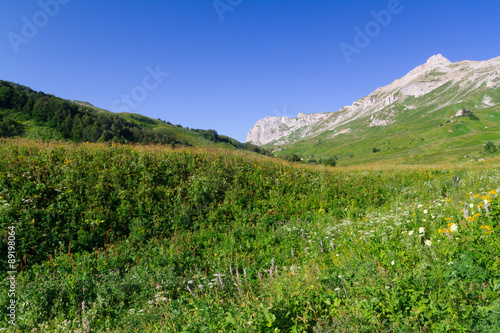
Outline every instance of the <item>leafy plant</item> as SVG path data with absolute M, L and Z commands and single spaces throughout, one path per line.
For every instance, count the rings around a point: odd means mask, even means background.
M 492 154 L 496 153 L 498 149 L 496 145 L 491 141 L 489 141 L 485 144 L 484 149 L 485 153 L 488 154 Z

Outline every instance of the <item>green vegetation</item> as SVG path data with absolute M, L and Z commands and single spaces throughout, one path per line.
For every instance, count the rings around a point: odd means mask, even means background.
M 497 146 L 493 143 L 493 142 L 489 141 L 485 144 L 484 149 L 485 153 L 488 154 L 493 154 L 497 152 L 498 150 Z
M 191 130 L 159 120 L 155 120 L 138 114 L 114 114 L 108 111 L 97 108 L 86 102 L 73 102 L 40 92 L 35 91 L 23 86 L 5 81 L 0 81 L 0 137 L 24 136 L 29 138 L 47 140 L 54 139 L 78 142 L 101 142 L 157 144 L 162 144 L 192 146 L 210 146 L 217 145 L 226 148 L 249 150 L 261 154 L 270 154 L 267 150 L 248 143 L 241 143 L 231 138 L 219 135 L 213 130 Z
M 480 118 L 476 115 L 469 109 L 465 109 L 464 112 L 464 117 L 467 117 L 471 119 L 471 120 L 480 121 Z
M 477 88 L 473 85 L 461 88 L 459 84 L 449 82 L 435 90 L 418 98 L 410 96 L 377 112 L 377 115 L 390 115 L 391 123 L 385 126 L 370 126 L 371 116 L 362 117 L 335 129 L 339 131 L 349 128 L 349 132 L 333 136 L 331 130 L 301 139 L 294 131 L 290 137 L 293 143 L 278 147 L 277 155 L 295 154 L 305 158 L 312 155 L 321 156 L 338 156 L 338 166 L 360 165 L 368 163 L 414 164 L 459 163 L 472 159 L 477 160 L 483 157 L 483 147 L 486 142 L 499 140 L 500 134 L 500 98 L 500 89 Z M 486 96 L 493 106 L 482 103 Z M 454 117 L 460 109 L 463 113 L 462 117 Z M 323 128 L 329 123 L 322 123 Z
M 285 155 L 281 157 L 286 161 L 293 162 L 301 162 L 302 160 L 298 155 L 294 154 L 289 154 L 291 155 Z
M 381 127 L 367 127 L 368 119 L 359 119 L 348 125 L 352 128 L 350 133 L 335 136 L 329 139 L 330 133 L 323 133 L 315 137 L 302 140 L 282 147 L 278 155 L 293 154 L 303 157 L 312 155 L 321 156 L 338 156 L 338 166 L 344 166 L 357 165 L 369 163 L 416 164 L 451 163 L 464 162 L 473 159 L 477 160 L 483 157 L 483 147 L 486 142 L 496 140 L 500 135 L 500 107 L 496 106 L 474 111 L 463 117 L 450 119 L 458 110 L 465 109 L 465 103 L 436 110 L 427 109 L 401 111 L 396 122 L 390 125 Z M 478 119 L 472 119 L 470 115 Z
M 21 124 L 17 122 L 10 119 L 8 119 L 2 116 L 0 116 L 0 137 L 11 137 L 18 136 L 24 133 L 24 126 Z
M 92 142 L 131 142 L 177 144 L 186 142 L 179 142 L 173 137 L 164 132 L 154 131 L 118 116 L 110 113 L 100 112 L 88 107 L 80 105 L 18 85 L 0 80 L 0 106 L 4 120 L 9 119 L 11 127 L 18 127 L 13 131 L 2 131 L 0 134 L 5 137 L 19 135 L 25 132 L 19 123 L 25 122 L 27 128 L 36 127 L 35 133 L 41 133 L 40 128 L 46 129 L 45 133 L 49 135 L 43 139 L 59 138 L 79 142 L 87 141 Z
M 324 158 L 319 160 L 319 164 L 322 164 L 330 166 L 336 166 L 337 164 L 337 157 L 331 157 L 329 158 Z
M 335 168 L 295 164 L 240 151 L 91 143 L 39 142 L 9 139 L 0 141 L 0 230 L 6 241 L 9 228 L 15 229 L 17 332 L 384 332 L 500 331 L 500 279 L 499 204 L 500 160 L 494 158 L 487 163 L 424 167 L 379 167 Z M 0 243 L 1 277 L 0 301 L 2 305 L 9 304 L 7 264 L 8 242 Z M 0 325 L 8 332 L 16 332 L 2 315 Z
M 337 164 L 337 157 L 320 158 L 317 160 L 313 158 L 312 158 L 305 160 L 297 155 L 295 154 L 292 154 L 288 155 L 282 155 L 281 158 L 286 161 L 291 162 L 298 162 L 315 165 L 319 165 L 336 166 Z

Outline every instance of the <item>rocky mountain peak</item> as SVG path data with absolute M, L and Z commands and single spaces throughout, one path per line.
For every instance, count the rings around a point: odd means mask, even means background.
M 263 145 L 271 143 L 276 146 L 291 143 L 329 131 L 334 134 L 346 127 L 352 128 L 351 122 L 362 118 L 367 127 L 380 126 L 388 126 L 396 121 L 396 117 L 401 110 L 415 110 L 430 106 L 441 107 L 464 102 L 464 97 L 472 93 L 475 97 L 489 89 L 500 88 L 500 57 L 485 61 L 464 61 L 453 63 L 442 55 L 438 54 L 429 58 L 427 62 L 415 68 L 403 77 L 384 87 L 379 88 L 371 94 L 356 101 L 351 106 L 346 106 L 335 112 L 320 114 L 299 114 L 297 118 L 279 117 L 272 117 L 258 121 L 248 134 L 247 141 L 259 145 Z M 486 96 L 483 100 L 484 107 L 495 105 L 491 97 Z M 439 95 L 428 98 L 424 97 L 439 88 L 443 88 Z
M 442 55 L 440 54 L 436 54 L 438 55 L 434 55 L 427 60 L 426 64 L 431 65 L 448 65 L 453 63 Z

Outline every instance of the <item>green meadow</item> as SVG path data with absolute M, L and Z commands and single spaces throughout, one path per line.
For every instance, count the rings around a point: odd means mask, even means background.
M 405 105 L 397 104 L 390 107 L 396 114 L 386 126 L 368 126 L 370 117 L 362 117 L 333 130 L 329 130 L 303 139 L 298 139 L 292 143 L 281 146 L 278 155 L 297 154 L 306 160 L 325 158 L 335 156 L 339 157 L 338 166 L 349 166 L 383 162 L 393 164 L 425 164 L 460 163 L 484 158 L 483 147 L 489 140 L 498 145 L 500 134 L 498 126 L 500 119 L 500 108 L 496 106 L 488 106 L 478 107 L 485 96 L 491 96 L 496 102 L 500 94 L 498 89 L 490 90 L 487 94 L 475 91 L 469 96 L 457 95 L 468 102 L 451 103 L 452 96 L 456 96 L 458 87 L 447 84 L 433 92 L 417 99 L 410 97 L 405 101 Z M 454 117 L 461 110 L 470 110 L 470 114 L 460 117 Z M 349 133 L 335 135 L 338 131 L 350 129 Z
M 500 203 L 500 158 L 451 165 L 413 166 L 376 164 L 353 167 L 336 167 L 296 164 L 247 152 L 214 148 L 171 148 L 159 145 L 84 144 L 8 139 L 0 140 L 0 276 L 1 332 L 500 332 Z M 11 295 L 8 252 L 15 251 L 15 296 Z M 15 303 L 15 321 L 5 315 L 13 299 Z

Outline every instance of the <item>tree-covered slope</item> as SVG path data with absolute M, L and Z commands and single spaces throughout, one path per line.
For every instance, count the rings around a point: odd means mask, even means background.
M 231 138 L 220 135 L 214 130 L 194 130 L 171 124 L 161 120 L 157 120 L 138 114 L 125 113 L 117 114 L 95 107 L 89 103 L 76 101 L 70 101 L 37 91 L 21 85 L 5 81 L 0 81 L 0 137 L 22 136 L 34 139 L 54 139 L 78 142 L 114 142 L 125 143 L 129 142 L 197 146 L 218 146 L 226 148 L 251 150 L 260 153 L 266 153 L 266 150 L 248 143 L 241 143 Z

